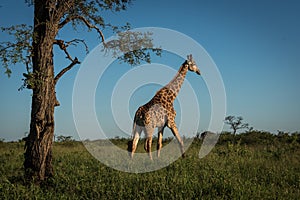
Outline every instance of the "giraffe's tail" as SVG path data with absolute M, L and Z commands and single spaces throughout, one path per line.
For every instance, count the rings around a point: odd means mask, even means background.
M 137 118 L 137 113 L 135 113 L 133 124 L 132 129 L 131 139 L 133 139 L 136 131 L 136 126 L 137 126 L 136 122 Z
M 127 146 L 128 154 L 132 159 L 133 157 L 133 152 L 132 154 L 133 148 L 133 143 L 134 137 L 136 130 L 136 126 L 137 126 L 135 118 L 137 117 L 135 116 L 133 123 L 131 138 L 131 140 L 129 140 Z
M 136 131 L 136 123 L 134 120 L 132 130 L 131 139 L 133 139 Z

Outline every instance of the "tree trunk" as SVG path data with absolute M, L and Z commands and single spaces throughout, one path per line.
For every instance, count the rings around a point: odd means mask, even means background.
M 50 5 L 45 5 L 45 1 L 35 1 L 33 41 L 33 56 L 32 60 L 33 66 L 33 80 L 31 80 L 31 86 L 33 91 L 32 100 L 30 131 L 25 144 L 25 151 L 24 155 L 25 159 L 24 163 L 25 175 L 28 179 L 33 179 L 37 182 L 41 182 L 53 175 L 53 168 L 51 164 L 52 160 L 52 146 L 54 134 L 54 108 L 57 103 L 55 91 L 53 56 L 53 42 L 58 30 L 58 25 L 54 23 L 50 16 L 51 14 Z
M 43 81 L 40 85 L 33 89 L 30 130 L 30 132 L 25 145 L 25 160 L 24 162 L 25 174 L 27 178 L 32 179 L 32 178 L 39 182 L 44 180 L 49 177 L 53 176 L 53 169 L 51 164 L 52 160 L 52 145 L 54 134 L 54 109 L 56 100 L 55 93 L 55 89 L 52 72 L 51 67 L 48 67 L 47 71 L 49 76 Z

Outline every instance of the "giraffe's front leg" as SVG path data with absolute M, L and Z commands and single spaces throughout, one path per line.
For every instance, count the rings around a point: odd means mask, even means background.
M 168 125 L 171 130 L 173 134 L 176 138 L 180 146 L 180 149 L 182 157 L 183 158 L 185 157 L 184 148 L 183 140 L 182 140 L 180 136 L 176 125 L 175 122 L 172 122 Z
M 154 128 L 150 127 L 146 127 L 145 132 L 146 138 L 145 145 L 145 149 L 148 153 L 150 159 L 152 160 L 151 145 L 152 147 L 152 139 Z
M 159 127 L 158 129 L 158 133 L 157 148 L 157 157 L 160 157 L 160 153 L 162 146 L 162 141 L 163 135 L 164 127 Z
M 150 160 L 152 160 L 151 145 L 152 147 L 152 137 L 150 137 L 146 139 L 145 145 L 145 149 L 148 153 Z

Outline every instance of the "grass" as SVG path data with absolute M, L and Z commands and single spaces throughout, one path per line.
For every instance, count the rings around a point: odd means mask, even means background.
M 118 171 L 104 165 L 89 154 L 80 142 L 55 143 L 53 150 L 54 156 L 53 164 L 55 171 L 55 177 L 51 179 L 41 187 L 31 184 L 25 184 L 23 177 L 23 143 L 19 142 L 9 143 L 0 142 L 0 199 L 299 199 L 300 195 L 300 150 L 298 142 L 278 142 L 266 145 L 257 144 L 247 145 L 241 142 L 233 145 L 229 142 L 218 144 L 211 153 L 200 160 L 198 156 L 202 140 L 195 140 L 187 152 L 187 158 L 179 159 L 168 166 L 157 171 L 140 174 L 129 173 Z M 113 142 L 126 149 L 126 140 L 117 140 Z M 143 151 L 141 143 L 138 151 Z

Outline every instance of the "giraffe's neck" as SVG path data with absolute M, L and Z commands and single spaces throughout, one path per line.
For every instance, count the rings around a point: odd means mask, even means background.
M 188 70 L 188 66 L 187 66 L 184 64 L 183 64 L 178 71 L 174 78 L 165 86 L 161 89 L 169 99 L 169 101 L 173 102 L 177 96 L 185 79 Z

